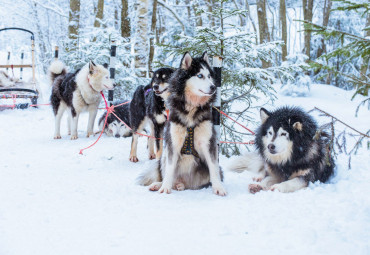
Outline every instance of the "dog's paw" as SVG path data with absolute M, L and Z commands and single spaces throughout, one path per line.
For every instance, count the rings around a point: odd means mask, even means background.
M 162 182 L 156 182 L 152 183 L 149 187 L 149 190 L 152 191 L 158 191 L 161 187 L 162 186 Z
M 135 156 L 131 156 L 129 159 L 130 161 L 135 163 L 139 161 L 137 157 Z
M 76 135 L 72 135 L 70 139 L 73 140 L 79 139 L 78 138 L 78 136 Z
M 88 132 L 87 134 L 87 138 L 89 138 L 91 136 L 95 136 L 95 133 L 91 131 L 92 132 Z
M 287 192 L 285 188 L 285 186 L 280 183 L 281 184 L 275 184 L 272 186 L 270 188 L 271 192 L 272 191 Z
M 175 185 L 176 189 L 176 190 L 181 191 L 185 190 L 185 185 L 182 183 L 178 183 Z
M 60 135 L 56 135 L 55 137 L 54 135 L 54 139 L 61 139 L 61 136 Z
M 250 193 L 254 194 L 264 189 L 263 188 L 261 185 L 257 184 L 250 184 L 248 188 Z
M 162 185 L 160 189 L 157 191 L 160 193 L 165 193 L 170 194 L 171 192 L 171 187 L 166 185 Z
M 156 155 L 153 153 L 154 154 L 150 154 L 149 157 L 150 160 L 156 159 Z
M 220 196 L 226 196 L 227 194 L 227 193 L 223 187 L 222 185 L 212 185 L 213 193 Z

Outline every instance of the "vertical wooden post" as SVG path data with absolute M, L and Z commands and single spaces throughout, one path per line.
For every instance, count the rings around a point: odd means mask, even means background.
M 213 67 L 215 75 L 215 84 L 217 88 L 217 92 L 216 100 L 213 106 L 219 110 L 221 109 L 221 81 L 222 61 L 222 57 L 218 56 L 214 56 L 213 59 Z M 219 148 L 220 132 L 220 114 L 216 109 L 212 108 L 213 122 L 217 135 L 217 142 Z
M 32 81 L 34 85 L 36 83 L 35 74 L 35 48 L 34 39 L 34 35 L 31 36 L 31 40 L 32 56 Z
M 21 55 L 21 65 L 23 65 L 24 61 L 24 50 L 22 50 Z M 20 70 L 20 80 L 22 80 L 23 72 L 23 67 L 21 67 Z
M 114 84 L 115 74 L 115 70 L 116 52 L 116 42 L 114 41 L 111 42 L 110 60 L 109 68 L 110 74 L 110 78 Z M 108 91 L 108 101 L 110 102 L 110 106 L 112 106 L 113 102 L 114 93 L 114 89 Z
M 59 47 L 57 46 L 55 46 L 55 51 L 54 56 L 55 60 L 58 60 L 59 54 Z

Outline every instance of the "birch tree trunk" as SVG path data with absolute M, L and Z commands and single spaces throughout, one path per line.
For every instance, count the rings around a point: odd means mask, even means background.
M 302 0 L 303 8 L 304 20 L 307 21 L 312 22 L 313 12 L 313 6 L 314 0 Z M 310 52 L 311 46 L 311 32 L 307 31 L 305 31 L 304 34 L 304 52 L 308 57 L 309 61 L 311 58 Z
M 147 70 L 147 62 L 148 64 L 147 58 L 149 50 L 148 49 L 148 0 L 138 0 L 137 15 L 136 35 L 135 48 L 135 68 L 139 70 L 142 77 L 146 76 Z
M 257 9 L 259 28 L 260 42 L 261 44 L 270 41 L 270 37 L 268 27 L 266 11 L 266 0 L 257 0 Z M 262 60 L 262 64 L 263 68 L 267 68 L 269 65 L 267 62 L 263 61 Z
M 68 29 L 68 36 L 70 40 L 70 42 L 69 47 L 65 50 L 68 52 L 72 52 L 77 50 L 78 46 L 79 25 L 80 15 L 80 0 L 70 0 L 69 24 Z
M 121 36 L 125 38 L 129 38 L 131 33 L 130 22 L 130 20 L 128 14 L 128 0 L 122 0 L 121 20 Z
M 154 58 L 154 40 L 156 31 L 157 15 L 157 0 L 153 0 L 152 17 L 150 34 L 149 47 L 149 56 L 148 67 L 149 71 L 153 71 L 152 68 L 152 62 Z
M 98 3 L 97 10 L 94 23 L 94 27 L 99 27 L 101 26 L 101 22 L 103 18 L 104 10 L 104 0 L 98 0 Z
M 280 18 L 281 34 L 281 39 L 283 40 L 284 44 L 282 47 L 282 61 L 284 61 L 286 60 L 287 52 L 287 27 L 286 8 L 286 4 L 285 0 L 280 0 L 279 13 Z

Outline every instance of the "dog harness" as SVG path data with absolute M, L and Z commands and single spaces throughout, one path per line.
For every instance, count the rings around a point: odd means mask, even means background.
M 187 135 L 185 139 L 184 144 L 181 150 L 181 153 L 187 155 L 192 155 L 195 157 L 199 157 L 199 155 L 196 151 L 194 147 L 194 128 L 192 127 L 188 127 L 187 130 Z

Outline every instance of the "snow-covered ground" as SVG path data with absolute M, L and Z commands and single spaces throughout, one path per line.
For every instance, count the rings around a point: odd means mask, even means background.
M 238 174 L 226 171 L 224 184 L 228 192 L 227 197 L 218 197 L 208 190 L 174 192 L 169 195 L 150 192 L 145 188 L 134 183 L 138 175 L 148 164 L 145 138 L 140 139 L 138 152 L 140 161 L 136 164 L 128 161 L 131 139 L 102 138 L 96 146 L 79 156 L 79 150 L 91 144 L 96 138 L 85 138 L 87 115 L 82 116 L 79 128 L 80 139 L 72 142 L 66 134 L 66 125 L 62 125 L 62 140 L 53 140 L 53 114 L 49 106 L 38 109 L 0 111 L 0 255 L 54 254 L 260 254 L 370 254 L 370 159 L 368 150 L 363 149 L 352 159 L 352 170 L 347 170 L 347 158 L 340 155 L 335 177 L 328 184 L 314 183 L 304 190 L 289 194 L 274 192 L 261 192 L 254 195 L 247 193 L 247 185 L 253 181 L 248 173 Z M 308 110 L 315 106 L 320 107 L 365 132 L 370 126 L 369 111 L 362 109 L 357 119 L 353 116 L 359 100 L 349 101 L 352 93 L 328 86 L 313 85 L 310 97 L 292 98 L 279 95 L 275 105 L 299 105 Z M 221 158 L 221 166 L 227 167 L 229 159 Z

